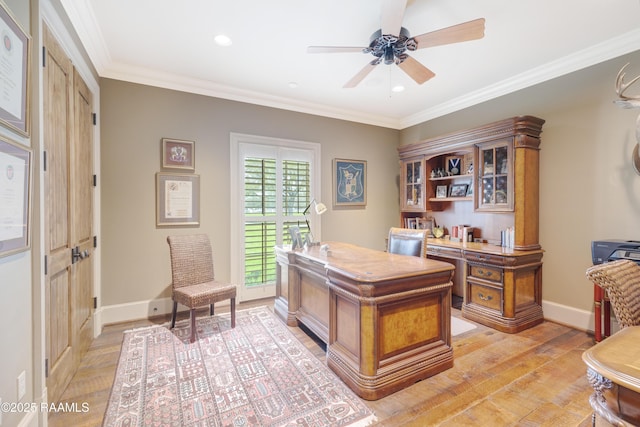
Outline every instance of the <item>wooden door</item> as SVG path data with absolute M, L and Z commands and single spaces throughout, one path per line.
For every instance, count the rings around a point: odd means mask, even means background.
M 93 264 L 92 256 L 93 246 L 92 228 L 93 220 L 93 149 L 90 93 L 73 68 L 70 60 L 47 27 L 43 25 L 44 61 L 43 96 L 44 114 L 44 136 L 45 242 L 46 332 L 47 384 L 49 400 L 54 402 L 59 399 L 77 368 L 82 355 L 88 347 L 92 336 Z

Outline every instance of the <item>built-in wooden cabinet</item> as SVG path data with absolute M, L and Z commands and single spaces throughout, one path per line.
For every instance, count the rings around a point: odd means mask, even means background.
M 513 169 L 513 142 L 511 138 L 503 141 L 493 142 L 478 144 L 476 148 L 478 161 L 478 176 L 477 174 L 478 190 L 475 207 L 477 211 L 513 211 L 514 206 Z
M 405 226 L 411 218 L 429 217 L 445 229 L 445 239 L 428 239 L 427 256 L 450 261 L 456 265 L 455 277 L 462 283 L 463 316 L 505 332 L 518 332 L 543 321 L 541 301 L 542 279 L 542 251 L 539 242 L 539 144 L 544 120 L 530 116 L 520 116 L 400 147 L 399 154 L 402 172 L 400 182 L 404 200 L 401 204 L 401 225 Z M 421 204 L 407 204 L 409 191 L 416 188 L 415 174 L 408 174 L 408 164 L 421 164 L 420 188 L 424 193 Z M 473 242 L 457 242 L 446 238 L 453 227 L 463 224 L 474 228 Z M 502 246 L 501 232 L 507 228 L 513 236 L 506 247 Z
M 426 210 L 425 197 L 425 163 L 423 157 L 403 160 L 401 164 L 402 173 L 402 181 L 401 210 L 419 212 Z

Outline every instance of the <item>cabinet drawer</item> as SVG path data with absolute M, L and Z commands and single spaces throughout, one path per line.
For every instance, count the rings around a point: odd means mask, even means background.
M 495 288 L 471 282 L 468 282 L 469 288 L 469 302 L 478 305 L 501 312 L 502 310 L 502 290 L 498 288 Z
M 493 267 L 489 267 L 481 265 L 477 265 L 469 264 L 469 271 L 468 276 L 490 281 L 502 284 L 502 269 Z

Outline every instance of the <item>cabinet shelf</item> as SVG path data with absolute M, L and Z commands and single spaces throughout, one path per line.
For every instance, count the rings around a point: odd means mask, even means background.
M 443 177 L 429 178 L 429 181 L 448 181 L 456 179 L 465 179 L 463 178 L 473 179 L 473 174 L 461 174 L 459 175 L 454 175 Z
M 473 201 L 473 197 L 448 197 L 444 198 L 429 198 L 428 200 L 431 202 L 438 202 L 459 201 Z

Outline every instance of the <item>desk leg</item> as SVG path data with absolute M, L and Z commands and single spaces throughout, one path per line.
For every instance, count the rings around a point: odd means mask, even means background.
M 602 302 L 603 298 L 602 297 L 603 291 L 601 287 L 595 284 L 594 285 L 594 333 L 596 342 L 600 342 L 602 339 Z

